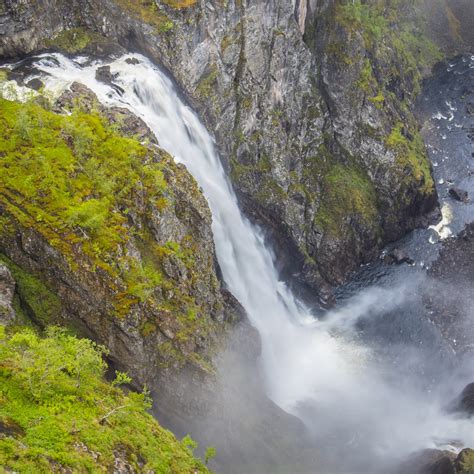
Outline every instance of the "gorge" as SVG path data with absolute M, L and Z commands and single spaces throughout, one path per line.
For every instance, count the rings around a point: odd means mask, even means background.
M 106 211 L 121 217 L 104 228 L 127 236 L 106 256 L 102 236 L 82 214 L 63 214 L 46 200 L 47 188 L 25 200 L 11 194 L 16 162 L 9 161 L 2 174 L 6 197 L 2 204 L 2 261 L 15 277 L 17 267 L 38 277 L 59 297 L 62 308 L 40 321 L 17 276 L 18 299 L 39 326 L 62 324 L 109 347 L 109 364 L 132 375 L 136 389 L 146 384 L 153 392 L 155 416 L 178 436 L 190 433 L 202 446 L 215 445 L 218 456 L 208 465 L 218 472 L 434 472 L 440 462 L 459 472 L 469 472 L 470 450 L 454 461 L 459 451 L 474 446 L 473 420 L 448 406 L 474 377 L 470 362 L 472 281 L 450 262 L 442 240 L 472 221 L 472 203 L 453 202 L 447 187 L 457 185 L 472 195 L 471 156 L 474 58 L 467 53 L 438 66 L 419 94 L 415 120 L 415 98 L 381 97 L 393 86 L 396 94 L 408 93 L 421 78 L 405 71 L 390 88 L 378 74 L 391 59 L 375 57 L 363 86 L 350 75 L 360 66 L 367 73 L 365 58 L 350 64 L 330 37 L 330 7 L 308 3 L 306 21 L 284 4 L 288 29 L 273 39 L 301 43 L 301 26 L 317 18 L 313 29 L 304 31 L 308 45 L 316 38 L 317 86 L 303 81 L 314 65 L 307 49 L 294 65 L 277 68 L 268 91 L 254 77 L 259 60 L 223 59 L 237 68 L 232 85 L 238 100 L 229 99 L 218 68 L 204 70 L 193 95 L 201 96 L 199 105 L 187 93 L 195 66 L 175 70 L 176 56 L 141 50 L 156 60 L 157 53 L 175 78 L 145 56 L 106 43 L 66 55 L 52 51 L 4 64 L 3 97 L 9 101 L 31 100 L 47 111 L 19 109 L 4 117 L 21 140 L 35 144 L 37 129 L 50 127 L 55 113 L 72 119 L 59 126 L 56 140 L 63 140 L 80 159 L 65 182 L 82 175 L 95 186 L 93 173 L 113 177 L 119 162 L 111 161 L 110 169 L 99 163 L 113 153 L 133 147 L 132 159 L 144 163 L 127 199 L 121 197 Z M 119 134 L 132 137 L 138 144 L 122 142 L 92 160 L 90 148 Z M 387 265 L 395 249 L 415 262 L 409 265 Z M 349 74 L 341 80 L 324 57 L 344 64 Z M 117 292 L 128 299 L 121 315 L 111 314 Z M 91 191 L 93 199 L 82 188 L 86 203 L 109 195 L 106 187 Z M 350 38 L 359 19 L 339 19 Z M 259 49 L 246 38 L 237 57 Z M 215 133 L 216 143 L 189 104 L 188 99 Z M 461 301 L 448 324 L 443 316 L 457 299 Z M 289 161 L 298 140 L 303 161 Z M 257 18 L 247 14 L 243 32 L 256 34 L 249 23 Z M 279 109 L 259 115 L 276 96 Z M 381 252 L 385 262 L 378 258 L 380 250 L 415 227 L 419 227 Z M 112 191 L 120 196 L 120 185 L 128 192 L 127 176 Z M 437 223 L 437 194 L 440 201 L 443 225 Z M 60 245 L 54 234 L 71 243 L 71 251 Z M 195 28 L 189 18 L 179 36 Z M 17 185 L 16 193 L 26 197 L 27 187 Z M 426 459 L 416 457 L 426 449 L 434 449 Z M 429 151 L 430 166 L 421 141 L 422 134 Z M 345 93 L 357 81 L 355 97 Z M 204 61 L 194 49 L 192 62 Z M 460 241 L 471 242 L 468 231 Z M 286 52 L 273 44 L 284 59 Z M 352 120 L 356 109 L 361 122 Z M 41 151 L 52 145 L 41 142 Z

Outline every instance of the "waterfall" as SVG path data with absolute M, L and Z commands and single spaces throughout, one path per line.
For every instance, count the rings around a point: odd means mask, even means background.
M 110 65 L 112 74 L 117 76 L 114 81 L 124 92 L 97 81 L 95 75 L 97 65 L 81 66 L 80 62 L 56 54 L 44 56 L 36 66 L 50 75 L 44 78 L 47 89 L 58 92 L 74 81 L 81 82 L 95 92 L 102 103 L 111 106 L 126 107 L 145 121 L 157 138 L 160 146 L 173 155 L 176 161 L 184 164 L 200 185 L 209 203 L 213 218 L 212 226 L 217 256 L 224 280 L 229 289 L 244 307 L 252 323 L 260 333 L 262 340 L 261 364 L 269 396 L 280 406 L 290 411 L 312 390 L 316 391 L 318 386 L 310 387 L 311 380 L 315 380 L 315 369 L 330 374 L 335 366 L 346 371 L 345 381 L 354 373 L 353 357 L 346 357 L 349 348 L 340 346 L 341 342 L 328 333 L 314 330 L 316 322 L 301 302 L 297 301 L 287 286 L 279 280 L 271 252 L 265 243 L 261 232 L 246 219 L 239 210 L 238 203 L 215 148 L 213 139 L 193 111 L 180 100 L 171 81 L 152 63 L 140 55 L 129 55 L 113 61 Z M 140 62 L 132 65 L 125 60 L 132 56 Z M 362 359 L 362 352 L 354 357 Z
M 202 188 L 211 208 L 213 219 L 212 227 L 218 260 L 226 285 L 243 306 L 262 339 L 261 368 L 268 396 L 284 409 L 300 417 L 307 425 L 328 438 L 351 433 L 345 446 L 369 446 L 373 455 L 435 446 L 434 438 L 462 439 L 474 444 L 472 422 L 456 420 L 445 414 L 438 399 L 419 392 L 410 385 L 411 379 L 405 383 L 387 382 L 386 374 L 370 348 L 357 340 L 353 322 L 378 305 L 386 310 L 396 307 L 408 294 L 407 285 L 396 288 L 370 290 L 360 295 L 347 306 L 334 312 L 323 321 L 316 320 L 305 305 L 296 299 L 286 284 L 280 280 L 274 264 L 274 258 L 258 227 L 250 223 L 240 212 L 235 194 L 222 166 L 212 138 L 197 116 L 179 97 L 172 82 L 146 58 L 136 54 L 123 56 L 109 63 L 117 88 L 98 82 L 94 76 L 99 63 L 89 62 L 83 58 L 69 59 L 57 53 L 35 58 L 35 66 L 46 74 L 41 77 L 48 89 L 58 92 L 76 81 L 84 84 L 96 93 L 104 105 L 126 107 L 144 120 L 157 137 L 159 144 L 188 169 Z

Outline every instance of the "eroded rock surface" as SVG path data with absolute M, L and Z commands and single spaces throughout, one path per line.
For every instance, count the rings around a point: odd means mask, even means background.
M 264 225 L 277 248 L 281 269 L 301 282 L 328 296 L 328 285 L 340 284 L 360 263 L 373 259 L 383 244 L 398 238 L 413 227 L 427 223 L 426 217 L 436 204 L 436 197 L 425 152 L 411 110 L 421 79 L 437 56 L 416 40 L 423 32 L 412 32 L 409 21 L 427 16 L 423 7 L 417 10 L 402 1 L 394 23 L 380 23 L 380 12 L 374 9 L 368 25 L 360 22 L 341 1 L 291 3 L 283 0 L 272 3 L 211 2 L 159 3 L 154 11 L 120 0 L 104 0 L 87 4 L 78 0 L 72 4 L 57 0 L 53 3 L 45 2 L 32 2 L 7 2 L 3 14 L 4 33 L 0 37 L 0 51 L 3 56 L 15 56 L 57 44 L 73 52 L 84 39 L 78 31 L 67 36 L 67 29 L 80 25 L 97 34 L 102 34 L 128 48 L 138 48 L 169 70 L 215 136 L 222 155 L 247 214 Z M 458 37 L 469 31 L 457 5 L 462 1 L 450 2 L 452 24 L 459 24 Z M 441 44 L 447 52 L 451 44 L 464 42 L 451 36 Z M 382 14 L 389 18 L 391 14 L 388 4 Z M 435 7 L 446 11 L 444 3 Z

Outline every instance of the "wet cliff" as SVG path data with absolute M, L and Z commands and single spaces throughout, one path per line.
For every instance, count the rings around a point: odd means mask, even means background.
M 169 1 L 160 3 L 104 0 L 100 2 L 53 2 L 32 2 L 6 2 L 3 11 L 0 50 L 4 58 L 54 46 L 75 51 L 95 41 L 97 54 L 108 50 L 98 35 L 102 35 L 126 47 L 143 51 L 170 71 L 190 102 L 198 110 L 213 133 L 247 214 L 264 226 L 279 252 L 282 270 L 326 296 L 325 288 L 342 282 L 360 263 L 371 260 L 384 243 L 397 239 L 412 228 L 426 222 L 426 216 L 435 208 L 437 200 L 425 152 L 411 108 L 423 77 L 443 54 L 428 38 L 439 27 L 425 5 L 408 2 L 298 2 L 294 8 L 290 2 L 265 3 Z M 451 25 L 451 33 L 439 43 L 448 54 L 469 44 L 469 30 L 458 2 L 454 5 L 441 3 L 434 10 Z
M 447 4 L 440 0 L 429 17 L 428 3 L 336 1 L 267 2 L 168 0 L 162 2 L 114 0 L 86 1 L 5 0 L 0 7 L 0 56 L 9 59 L 49 49 L 101 57 L 117 51 L 140 50 L 166 69 L 211 130 L 246 214 L 263 226 L 276 249 L 282 272 L 329 300 L 332 286 L 342 283 L 359 264 L 374 259 L 384 244 L 397 239 L 413 228 L 427 223 L 438 202 L 424 146 L 412 110 L 421 82 L 437 59 L 469 49 L 471 29 L 461 0 Z M 261 456 L 263 464 L 306 449 L 289 441 L 305 439 L 303 426 L 267 400 L 255 371 L 259 342 L 233 297 L 222 288 L 212 243 L 211 216 L 205 199 L 188 172 L 160 148 L 144 123 L 124 110 L 102 108 L 90 92 L 77 85 L 52 105 L 42 101 L 23 105 L 2 100 L 2 170 L 0 212 L 1 279 L 0 317 L 10 323 L 15 317 L 41 325 L 63 324 L 109 347 L 111 365 L 129 370 L 137 385 L 153 382 L 159 415 L 180 434 L 206 423 L 221 432 L 223 456 L 235 466 Z M 225 348 L 228 333 L 232 340 L 221 366 L 250 365 L 230 381 L 216 379 L 215 355 Z M 228 439 L 240 442 L 243 454 L 225 451 Z M 212 442 L 216 434 L 200 433 Z M 11 301 L 12 279 L 17 287 Z M 250 436 L 242 444 L 242 432 Z

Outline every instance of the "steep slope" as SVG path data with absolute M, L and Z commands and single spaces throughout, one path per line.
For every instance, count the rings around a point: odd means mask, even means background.
M 33 103 L 23 104 L 2 100 L 0 116 L 2 164 L 1 171 L 1 252 L 19 268 L 16 273 L 23 282 L 24 308 L 41 325 L 62 322 L 67 325 L 69 319 L 87 334 L 93 334 L 109 347 L 115 360 L 130 367 L 139 384 L 144 383 L 159 368 L 176 367 L 191 363 L 205 371 L 210 369 L 210 352 L 216 341 L 216 335 L 224 330 L 225 309 L 220 287 L 215 271 L 216 266 L 210 226 L 211 216 L 205 200 L 194 181 L 183 167 L 175 165 L 172 158 L 152 143 L 144 145 L 137 139 L 155 141 L 145 125 L 125 110 L 113 109 L 100 113 L 91 111 L 100 109 L 89 92 L 78 86 L 73 93 L 66 92 L 55 107 L 65 107 L 82 101 L 82 106 L 70 115 L 59 115 Z M 38 302 L 30 288 L 36 275 L 51 296 Z
M 244 470 L 259 463 L 274 466 L 298 458 L 306 432 L 300 421 L 285 413 L 266 397 L 255 365 L 260 349 L 258 336 L 248 323 L 240 305 L 221 285 L 217 273 L 208 205 L 190 174 L 159 147 L 143 122 L 124 109 L 102 107 L 89 89 L 76 83 L 51 104 L 41 94 L 33 101 L 22 103 L 1 99 L 0 128 L 2 159 L 0 197 L 0 269 L 1 319 L 10 324 L 16 311 L 16 324 L 32 321 L 41 327 L 59 323 L 108 347 L 107 357 L 112 367 L 127 371 L 133 378 L 134 387 L 150 386 L 158 419 L 181 437 L 190 432 L 206 445 L 217 445 L 217 460 Z M 16 284 L 13 302 L 2 304 L 12 292 L 12 279 Z M 231 378 L 222 365 L 233 367 Z
M 58 329 L 49 329 L 45 337 L 39 337 L 32 331 L 26 329 L 6 336 L 4 327 L 0 325 L 0 465 L 8 472 L 108 472 L 203 473 L 208 471 L 203 464 L 192 456 L 193 441 L 188 437 L 179 443 L 170 432 L 163 429 L 146 411 L 150 404 L 147 394 L 130 392 L 126 396 L 117 386 L 130 380 L 122 373 L 118 373 L 113 383 L 107 383 L 103 378 L 106 366 L 102 358 L 106 350 L 86 339 L 78 339 Z

